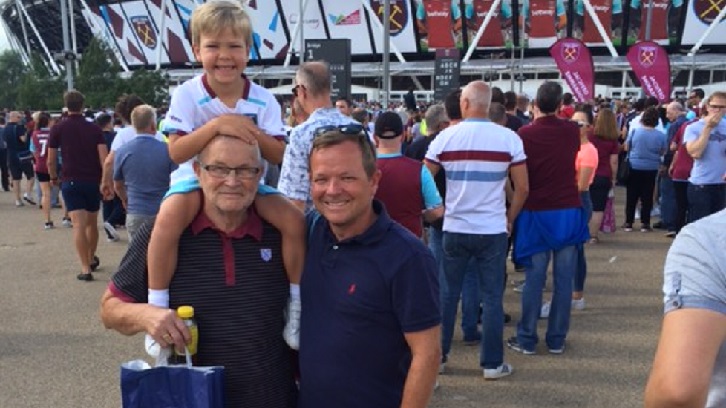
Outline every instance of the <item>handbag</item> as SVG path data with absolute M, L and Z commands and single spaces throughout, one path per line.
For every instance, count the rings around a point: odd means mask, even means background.
M 612 189 L 611 190 L 606 201 L 603 217 L 600 227 L 600 231 L 604 233 L 612 233 L 616 231 L 616 217 L 614 205 L 614 195 Z
M 631 167 L 629 159 L 629 152 L 623 160 L 622 164 L 618 167 L 617 178 L 619 183 L 623 184 L 627 183 L 630 175 Z
M 135 360 L 127 362 L 121 365 L 120 378 L 123 408 L 146 408 L 153 407 L 176 408 L 224 408 L 224 368 L 220 366 L 202 367 L 192 366 L 191 357 L 187 348 L 185 365 L 164 365 L 165 357 L 162 352 L 157 359 L 155 367 L 151 367 L 144 360 Z

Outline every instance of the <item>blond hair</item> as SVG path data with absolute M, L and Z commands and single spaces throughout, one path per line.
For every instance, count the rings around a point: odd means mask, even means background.
M 139 133 L 146 131 L 151 128 L 154 128 L 156 123 L 156 115 L 155 111 L 153 107 L 149 105 L 139 105 L 132 110 L 131 115 L 131 123 L 135 130 Z
M 230 29 L 236 35 L 243 39 L 248 48 L 252 46 L 252 24 L 247 13 L 239 2 L 223 0 L 213 0 L 200 5 L 193 11 L 190 24 L 191 28 L 192 44 L 198 46 L 202 35 L 217 35 L 225 29 Z
M 594 135 L 603 140 L 617 140 L 619 135 L 616 117 L 612 110 L 605 108 L 599 111 L 595 123 L 593 131 Z

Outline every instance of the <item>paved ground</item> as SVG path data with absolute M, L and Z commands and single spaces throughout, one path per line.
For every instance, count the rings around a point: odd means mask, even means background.
M 0 334 L 0 408 L 43 407 L 70 408 L 89 407 L 100 408 L 120 406 L 118 382 L 119 364 L 124 361 L 143 357 L 141 337 L 129 338 L 104 329 L 98 318 L 98 301 L 126 246 L 126 242 L 108 243 L 102 238 L 98 251 L 102 265 L 93 283 L 78 282 L 75 277 L 79 269 L 72 246 L 72 231 L 61 227 L 51 231 L 43 231 L 40 211 L 28 207 L 15 209 L 10 193 L 0 193 Z M 478 367 L 478 348 L 464 346 L 458 332 L 447 369 L 431 405 L 436 408 L 497 407 L 642 407 L 642 395 L 657 340 L 661 316 L 660 295 L 662 265 L 670 241 L 659 233 L 619 232 L 603 239 L 601 244 L 588 247 L 589 274 L 586 287 L 587 310 L 574 312 L 566 354 L 551 357 L 541 345 L 537 356 L 524 356 L 507 351 L 505 358 L 515 366 L 515 375 L 497 382 L 484 382 Z M 519 295 L 508 289 L 505 308 L 517 319 L 520 311 Z M 507 337 L 514 333 L 514 325 L 510 324 L 504 329 Z M 622 223 L 622 208 L 618 207 L 618 221 Z M 56 210 L 54 217 L 59 225 L 60 213 Z M 618 194 L 621 202 L 625 192 L 621 190 Z M 523 275 L 510 272 L 513 278 Z

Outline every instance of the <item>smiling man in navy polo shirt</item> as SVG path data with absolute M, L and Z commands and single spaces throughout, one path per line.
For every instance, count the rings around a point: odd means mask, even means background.
M 382 173 L 376 169 L 376 151 L 364 133 L 348 134 L 342 129 L 325 132 L 314 139 L 309 161 L 312 200 L 318 213 L 309 213 L 310 231 L 309 247 L 301 283 L 301 298 L 305 311 L 301 319 L 300 344 L 300 408 L 336 407 L 363 408 L 425 407 L 431 397 L 440 359 L 440 318 L 437 267 L 432 255 L 422 242 L 390 218 L 380 202 L 373 199 Z

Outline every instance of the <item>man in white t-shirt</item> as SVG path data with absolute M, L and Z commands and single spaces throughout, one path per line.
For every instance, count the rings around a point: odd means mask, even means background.
M 456 315 L 464 274 L 470 261 L 474 260 L 478 272 L 483 304 L 480 363 L 485 379 L 493 380 L 510 375 L 513 368 L 503 360 L 503 334 L 504 314 L 502 301 L 505 278 L 507 246 L 511 226 L 525 202 L 528 190 L 528 178 L 522 141 L 515 132 L 489 121 L 488 116 L 492 89 L 482 81 L 473 81 L 463 89 L 460 100 L 463 122 L 442 131 L 429 147 L 425 161 L 433 176 L 443 168 L 446 175 L 446 197 L 443 229 L 444 273 L 446 284 L 442 286 L 442 369 L 450 350 Z M 508 211 L 505 205 L 505 184 L 510 176 L 513 182 L 515 194 Z

